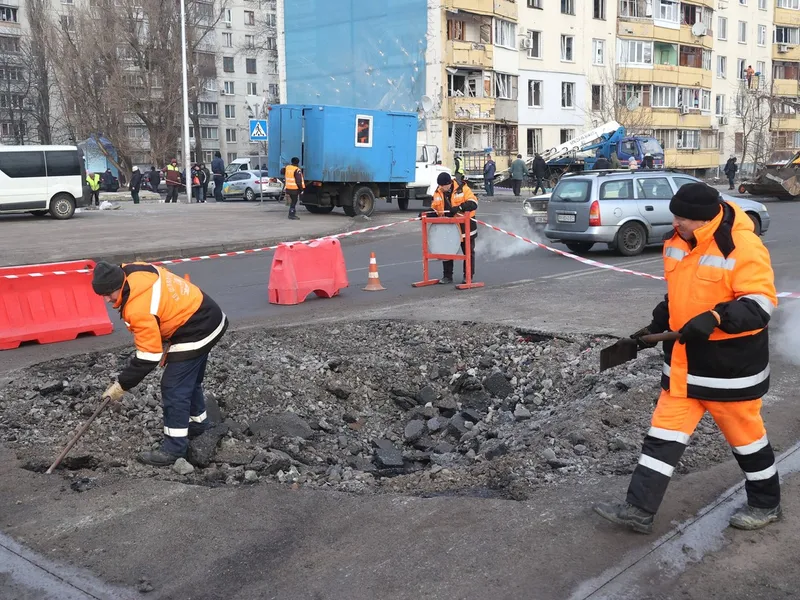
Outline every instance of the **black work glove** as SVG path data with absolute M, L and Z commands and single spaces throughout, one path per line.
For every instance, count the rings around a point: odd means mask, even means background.
M 657 343 L 653 342 L 647 342 L 642 339 L 642 336 L 651 335 L 652 331 L 648 327 L 644 327 L 639 330 L 630 336 L 630 338 L 636 341 L 638 350 L 643 350 L 643 349 L 656 347 Z
M 679 341 L 683 344 L 691 342 L 707 341 L 714 330 L 719 324 L 718 319 L 712 311 L 706 311 L 690 319 L 679 331 L 681 335 Z
M 448 216 L 450 217 L 454 217 L 458 215 L 459 211 L 460 212 L 458 207 L 452 207 L 448 212 Z

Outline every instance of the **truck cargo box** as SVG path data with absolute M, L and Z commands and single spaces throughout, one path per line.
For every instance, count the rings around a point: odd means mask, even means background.
M 269 112 L 269 132 L 268 170 L 271 177 L 281 177 L 280 172 L 294 157 L 298 157 L 307 182 L 344 183 L 409 183 L 415 180 L 417 117 L 416 113 L 390 112 L 321 105 L 273 105 Z

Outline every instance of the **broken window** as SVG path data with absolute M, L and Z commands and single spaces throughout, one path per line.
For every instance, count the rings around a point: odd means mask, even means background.
M 571 128 L 565 128 L 560 130 L 560 143 L 563 144 L 569 141 L 575 137 L 575 130 Z
M 529 80 L 528 85 L 528 106 L 534 108 L 542 108 L 542 97 L 543 81 L 535 80 Z
M 532 156 L 543 149 L 542 136 L 543 129 L 539 128 L 529 128 L 527 131 L 527 156 Z
M 702 48 L 682 45 L 680 46 L 679 61 L 679 66 L 698 68 L 702 68 L 703 64 L 703 57 Z
M 775 61 L 773 65 L 773 79 L 781 79 L 796 80 L 800 79 L 800 63 L 794 62 Z
M 593 111 L 598 111 L 602 110 L 603 104 L 603 86 L 599 85 L 592 85 L 591 90 L 591 106 Z
M 517 98 L 517 76 L 501 73 L 495 73 L 495 97 L 499 99 L 516 100 Z
M 466 41 L 466 22 L 461 20 L 447 19 L 447 32 L 448 40 Z
M 564 61 L 570 61 L 570 62 L 574 60 L 574 36 L 568 35 L 561 35 L 561 60 Z
M 561 91 L 561 104 L 562 108 L 574 108 L 575 90 L 575 82 L 562 82 Z

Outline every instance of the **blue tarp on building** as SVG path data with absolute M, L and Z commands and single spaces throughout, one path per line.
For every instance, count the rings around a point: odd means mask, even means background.
M 427 46 L 427 0 L 293 0 L 285 5 L 285 24 L 287 100 L 290 104 L 324 104 L 382 110 L 398 110 L 416 112 L 425 90 L 425 53 Z

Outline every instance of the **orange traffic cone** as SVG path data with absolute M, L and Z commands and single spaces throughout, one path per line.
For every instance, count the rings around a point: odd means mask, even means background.
M 381 291 L 386 289 L 381 284 L 379 277 L 378 268 L 375 254 L 373 251 L 370 256 L 368 279 L 368 283 L 364 290 L 365 291 Z

